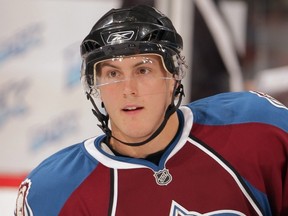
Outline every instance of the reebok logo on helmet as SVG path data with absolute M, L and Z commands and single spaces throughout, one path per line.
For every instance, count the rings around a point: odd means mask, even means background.
M 108 37 L 106 42 L 109 44 L 120 43 L 124 41 L 128 41 L 131 40 L 134 34 L 134 31 L 130 30 L 131 31 L 124 31 L 111 33 Z

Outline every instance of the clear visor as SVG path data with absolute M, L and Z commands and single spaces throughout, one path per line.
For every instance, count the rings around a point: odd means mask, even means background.
M 136 81 L 140 84 L 148 86 L 157 80 L 161 80 L 174 79 L 172 74 L 168 72 L 166 68 L 163 60 L 161 55 L 155 54 L 138 54 L 140 55 L 126 56 L 121 56 L 113 58 L 100 61 L 94 64 L 94 87 L 99 88 L 107 86 L 118 86 L 127 81 L 131 80 Z

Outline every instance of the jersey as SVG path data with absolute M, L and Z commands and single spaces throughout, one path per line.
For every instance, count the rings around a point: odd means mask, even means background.
M 106 135 L 101 135 L 78 144 L 70 146 L 56 153 L 45 160 L 29 174 L 20 186 L 15 215 L 99 215 L 128 216 L 132 215 L 145 216 L 163 215 L 167 216 L 200 215 L 234 216 L 253 215 L 288 215 L 288 174 L 287 170 L 288 140 L 288 111 L 286 107 L 274 99 L 264 94 L 256 92 L 238 92 L 236 93 L 223 93 L 193 102 L 185 106 L 181 106 L 177 112 L 180 120 L 180 128 L 177 135 L 161 157 L 158 165 L 144 159 L 140 159 L 114 155 L 107 145 L 103 141 Z

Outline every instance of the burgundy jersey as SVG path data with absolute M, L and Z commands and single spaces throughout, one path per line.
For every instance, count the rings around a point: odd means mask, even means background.
M 177 111 L 180 122 L 180 128 L 178 134 L 162 156 L 158 165 L 147 160 L 114 155 L 104 142 L 106 137 L 102 135 L 69 147 L 53 155 L 41 163 L 37 168 L 33 170 L 20 186 L 15 213 L 19 215 L 83 215 L 152 216 L 215 215 L 219 216 L 260 215 L 288 215 L 288 173 L 287 169 L 288 145 L 288 112 L 287 108 L 274 99 L 264 94 L 253 92 L 242 92 L 240 93 L 226 93 L 199 100 L 181 108 Z

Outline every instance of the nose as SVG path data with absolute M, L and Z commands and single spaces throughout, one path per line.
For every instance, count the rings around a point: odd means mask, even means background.
M 131 96 L 129 95 L 134 96 L 138 95 L 137 94 L 137 80 L 131 77 L 130 77 L 124 81 L 123 84 L 124 85 L 123 89 L 123 93 L 124 97 Z

